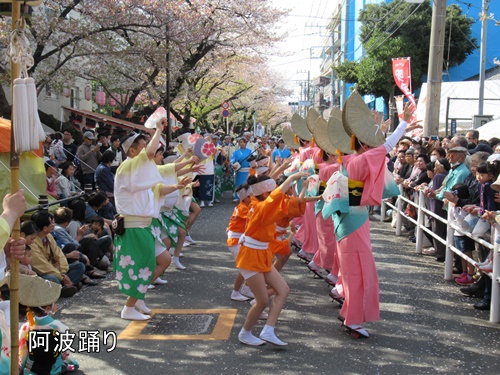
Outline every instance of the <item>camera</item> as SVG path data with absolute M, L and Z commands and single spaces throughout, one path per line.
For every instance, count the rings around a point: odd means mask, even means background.
M 431 135 L 431 139 L 434 141 L 437 141 L 438 140 L 438 136 L 437 135 L 433 135 L 432 137 Z

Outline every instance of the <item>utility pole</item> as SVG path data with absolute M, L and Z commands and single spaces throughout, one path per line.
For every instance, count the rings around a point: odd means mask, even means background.
M 429 54 L 429 60 L 426 103 L 426 113 L 424 121 L 424 133 L 426 136 L 437 135 L 439 128 L 439 118 L 441 94 L 442 73 L 443 69 L 444 49 L 444 43 L 446 19 L 446 0 L 434 0 L 432 7 L 432 15 L 431 34 Z
M 336 77 L 335 72 L 332 66 L 331 79 L 331 101 L 330 108 L 334 107 L 336 103 L 336 98 L 335 85 Z M 332 65 L 335 64 L 334 63 L 336 50 L 335 45 L 335 26 L 336 20 L 332 20 L 331 39 L 331 57 Z
M 489 0 L 483 0 L 482 9 L 481 37 L 480 54 L 480 64 L 479 83 L 480 81 L 479 90 L 479 100 L 478 115 L 483 115 L 484 97 L 485 66 L 486 60 L 486 42 L 487 36 L 488 18 Z

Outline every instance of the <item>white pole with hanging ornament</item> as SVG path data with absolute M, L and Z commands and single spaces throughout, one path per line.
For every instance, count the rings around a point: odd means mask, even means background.
M 27 71 L 33 64 L 33 60 L 26 35 L 24 18 L 21 18 L 21 1 L 15 0 L 0 0 L 0 3 L 12 3 L 12 17 L 10 43 L 7 52 L 11 67 L 12 101 L 11 134 L 11 155 L 10 159 L 11 177 L 11 194 L 19 191 L 19 155 L 23 152 L 39 148 L 39 141 L 43 140 L 44 134 L 38 115 L 37 98 L 35 86 L 33 79 L 28 77 Z M 16 257 L 12 257 L 10 267 L 10 308 L 11 322 L 10 329 L 11 343 L 10 374 L 15 375 L 19 374 L 19 340 L 18 336 L 19 316 L 19 262 Z M 20 221 L 18 218 L 15 223 L 11 236 L 14 240 L 18 240 L 20 236 Z M 26 6 L 36 6 L 41 4 L 43 0 L 29 1 L 22 0 L 23 9 L 27 10 Z

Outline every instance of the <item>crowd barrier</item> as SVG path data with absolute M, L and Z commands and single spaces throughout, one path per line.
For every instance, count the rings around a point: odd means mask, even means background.
M 460 227 L 454 225 L 450 218 L 451 210 L 448 211 L 448 218 L 444 219 L 438 216 L 424 207 L 425 197 L 423 191 L 419 191 L 419 198 L 417 203 L 403 196 L 403 189 L 400 185 L 400 193 L 395 204 L 385 201 L 382 202 L 381 209 L 381 221 L 385 220 L 386 216 L 387 206 L 396 211 L 396 236 L 402 235 L 403 218 L 404 218 L 415 225 L 416 247 L 416 253 L 421 255 L 424 232 L 428 234 L 445 245 L 446 249 L 444 268 L 444 280 L 453 280 L 453 268 L 454 254 L 456 254 L 470 263 L 477 264 L 474 260 L 464 254 L 454 246 L 454 232 L 455 230 L 481 244 L 493 252 L 493 271 L 485 274 L 492 279 L 490 318 L 490 322 L 496 323 L 500 323 L 500 246 L 495 240 L 497 235 L 496 231 L 492 226 L 492 231 L 491 238 L 493 239 L 494 245 L 471 233 L 463 231 Z M 425 215 L 432 217 L 435 220 L 439 220 L 447 225 L 447 234 L 445 239 L 438 236 L 424 225 Z M 415 219 L 405 214 L 403 210 L 403 201 L 415 207 L 417 214 Z

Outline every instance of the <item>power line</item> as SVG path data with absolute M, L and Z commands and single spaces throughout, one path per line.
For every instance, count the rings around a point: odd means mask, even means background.
M 373 45 L 365 51 L 364 52 L 362 56 L 358 59 L 357 58 L 358 61 L 365 57 L 367 53 L 375 48 L 378 48 L 395 33 L 401 26 L 405 24 L 408 20 L 424 3 L 420 3 L 397 28 L 380 43 L 379 44 L 375 46 L 375 44 Z
M 397 9 L 401 4 L 407 4 L 406 8 L 402 10 L 401 14 L 388 26 L 386 30 L 381 33 L 374 42 L 374 45 L 378 43 L 383 37 L 384 39 L 384 34 L 389 33 L 398 23 L 404 16 L 404 12 L 411 6 L 409 4 L 404 2 L 405 1 L 399 1 L 401 2 L 397 4 L 393 10 Z M 359 47 L 354 51 L 352 53 L 353 58 L 356 51 L 360 48 L 364 48 L 363 46 L 364 42 L 360 40 L 361 43 Z M 401 25 L 400 25 L 390 34 L 392 35 Z M 359 59 L 361 59 L 366 53 L 367 52 L 363 52 L 363 53 Z M 365 40 L 366 41 L 368 40 L 368 36 Z M 376 29 L 374 28 L 373 28 L 372 32 Z M 422 5 L 421 3 L 419 6 Z

